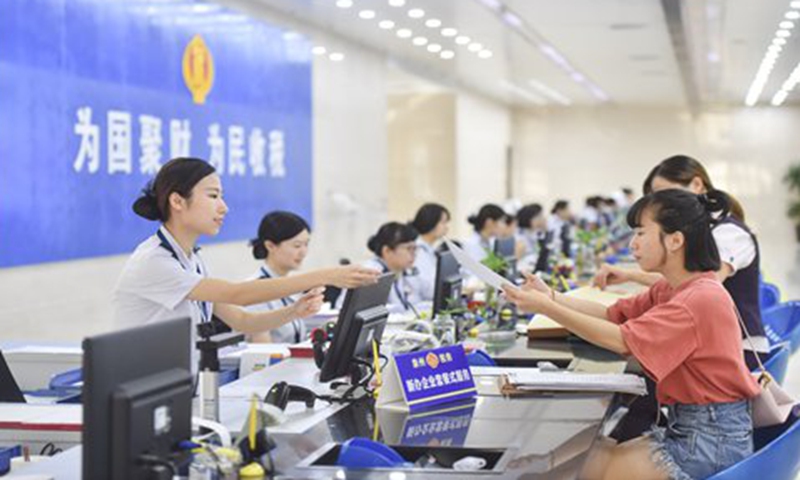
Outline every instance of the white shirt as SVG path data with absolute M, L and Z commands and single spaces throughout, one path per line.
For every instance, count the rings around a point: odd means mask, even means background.
M 494 238 L 486 240 L 478 233 L 474 232 L 468 239 L 463 242 L 463 248 L 468 255 L 479 262 L 483 260 L 488 256 L 487 251 L 492 251 Z
M 432 301 L 434 296 L 435 283 L 436 279 L 437 257 L 434 247 L 429 244 L 421 238 L 418 238 L 416 242 L 417 246 L 416 256 L 414 266 L 416 270 L 417 274 L 409 279 L 415 284 L 415 288 L 419 295 L 421 301 Z
M 420 296 L 415 284 L 411 279 L 414 277 L 404 274 L 396 276 L 391 288 L 386 305 L 390 313 L 409 312 L 414 313 L 414 306 L 421 301 Z M 389 270 L 381 259 L 375 257 L 362 263 L 363 266 L 377 270 L 385 274 L 389 272 Z M 345 289 L 337 300 L 337 308 L 341 308 L 343 304 L 346 293 Z
M 303 341 L 306 337 L 307 329 L 305 323 L 302 319 L 296 319 L 291 322 L 286 323 L 279 327 L 270 331 L 271 338 L 274 343 L 297 343 Z M 246 307 L 248 311 L 256 312 L 270 311 L 280 309 L 289 306 L 296 301 L 297 297 L 296 295 Z M 275 273 L 266 265 L 262 265 L 256 274 L 250 280 L 266 278 L 279 278 L 280 276 Z
M 118 280 L 113 295 L 114 323 L 117 328 L 128 328 L 165 320 L 187 317 L 192 319 L 191 345 L 195 345 L 196 327 L 199 323 L 210 321 L 213 313 L 213 304 L 209 302 L 200 302 L 189 300 L 187 296 L 207 274 L 205 266 L 199 253 L 195 252 L 188 257 L 166 228 L 162 226 L 156 235 L 150 237 L 138 246 L 126 263 Z M 193 368 L 196 368 L 196 351 L 193 347 Z M 161 234 L 169 249 L 162 246 Z
M 712 234 L 716 243 L 721 261 L 731 266 L 734 273 L 749 266 L 754 261 L 756 254 L 755 244 L 750 234 L 740 227 L 732 223 L 724 223 L 719 225 L 712 230 Z

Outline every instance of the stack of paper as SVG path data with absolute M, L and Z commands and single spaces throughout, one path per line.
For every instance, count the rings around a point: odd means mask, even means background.
M 648 394 L 644 379 L 638 376 L 630 374 L 589 374 L 569 372 L 543 372 L 535 371 L 519 371 L 509 372 L 504 378 L 503 392 L 509 394 L 519 394 L 524 392 L 543 391 L 599 392 L 615 392 L 639 395 Z
M 565 338 L 569 333 L 565 328 L 550 318 L 543 315 L 537 315 L 529 322 L 528 329 L 528 337 L 532 339 L 557 338 Z M 608 290 L 604 291 L 594 287 L 585 286 L 569 291 L 565 295 L 596 302 L 608 306 L 623 298 L 631 295 L 617 292 L 613 292 Z

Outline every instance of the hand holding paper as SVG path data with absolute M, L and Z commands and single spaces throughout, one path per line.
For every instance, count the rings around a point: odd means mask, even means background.
M 446 238 L 445 242 L 459 264 L 464 268 L 469 271 L 486 284 L 497 289 L 502 289 L 504 285 L 513 286 L 511 282 L 493 271 L 471 257 L 462 249 Z

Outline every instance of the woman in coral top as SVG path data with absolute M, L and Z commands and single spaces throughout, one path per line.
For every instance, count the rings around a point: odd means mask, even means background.
M 733 464 L 752 454 L 752 424 L 749 399 L 759 394 L 759 387 L 750 375 L 741 354 L 742 348 L 734 302 L 714 274 L 720 267 L 720 259 L 711 231 L 716 219 L 726 216 L 729 206 L 727 198 L 721 191 L 698 196 L 688 192 L 674 189 L 656 192 L 641 198 L 629 211 L 627 221 L 634 231 L 630 249 L 643 271 L 660 273 L 665 277 L 644 293 L 606 307 L 598 303 L 562 295 L 550 289 L 538 278 L 529 275 L 522 288 L 506 287 L 506 296 L 524 311 L 545 314 L 587 341 L 621 354 L 635 357 L 656 384 L 656 397 L 668 410 L 667 428 L 655 427 L 643 436 L 614 447 L 604 468 L 604 478 L 679 479 L 702 479 Z

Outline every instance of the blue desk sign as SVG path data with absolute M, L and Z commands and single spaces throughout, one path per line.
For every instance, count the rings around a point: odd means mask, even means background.
M 391 408 L 403 411 L 414 411 L 426 409 L 439 404 L 472 398 L 476 395 L 476 389 L 462 344 L 423 351 L 395 355 L 385 371 L 384 380 L 377 403 L 378 407 Z

